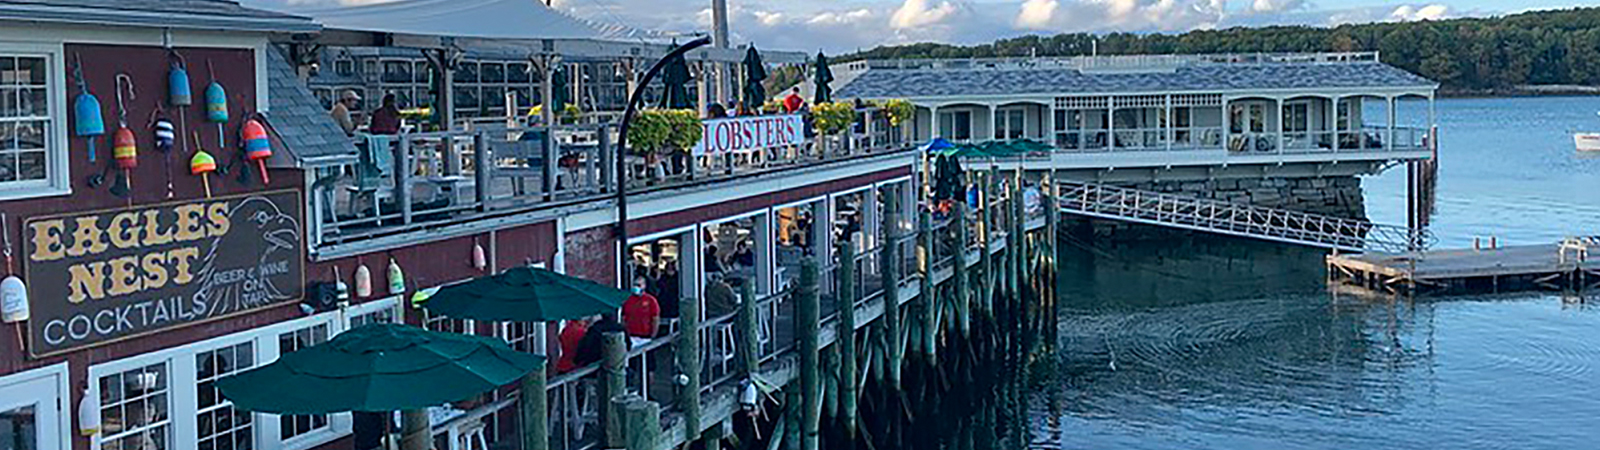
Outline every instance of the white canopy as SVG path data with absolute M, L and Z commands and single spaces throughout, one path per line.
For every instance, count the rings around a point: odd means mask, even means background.
M 241 0 L 250 6 L 310 17 L 327 28 L 391 33 L 497 39 L 568 39 L 610 41 L 637 43 L 661 41 L 671 37 L 618 24 L 605 24 L 574 17 L 552 9 L 538 0 L 392 0 L 354 6 L 329 6 L 325 3 L 288 0 Z

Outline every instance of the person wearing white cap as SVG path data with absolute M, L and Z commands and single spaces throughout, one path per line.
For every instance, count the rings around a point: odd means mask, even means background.
M 341 97 L 333 106 L 329 113 L 333 119 L 347 135 L 353 135 L 356 129 L 356 123 L 352 120 L 350 111 L 358 106 L 361 99 L 360 95 L 354 90 L 345 90 L 341 95 Z

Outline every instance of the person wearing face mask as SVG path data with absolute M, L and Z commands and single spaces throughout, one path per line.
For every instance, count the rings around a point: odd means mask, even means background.
M 652 338 L 658 328 L 661 310 L 658 299 L 644 290 L 648 285 L 648 278 L 638 274 L 634 279 L 631 295 L 625 301 L 622 308 L 622 318 L 628 334 L 632 337 L 646 340 Z

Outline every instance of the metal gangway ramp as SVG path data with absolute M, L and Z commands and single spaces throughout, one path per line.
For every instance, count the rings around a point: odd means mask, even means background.
M 1426 249 L 1435 240 L 1424 230 L 1412 230 L 1405 227 L 1379 224 L 1364 220 L 1351 219 L 1262 207 L 1245 204 L 1139 190 L 1077 181 L 1057 180 L 1059 209 L 1064 212 L 1088 217 L 1192 230 L 1354 252 L 1375 252 L 1398 253 Z

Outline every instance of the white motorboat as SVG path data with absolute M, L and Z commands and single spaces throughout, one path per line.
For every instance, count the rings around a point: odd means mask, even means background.
M 1575 133 L 1573 136 L 1576 149 L 1581 152 L 1600 152 L 1600 133 Z

